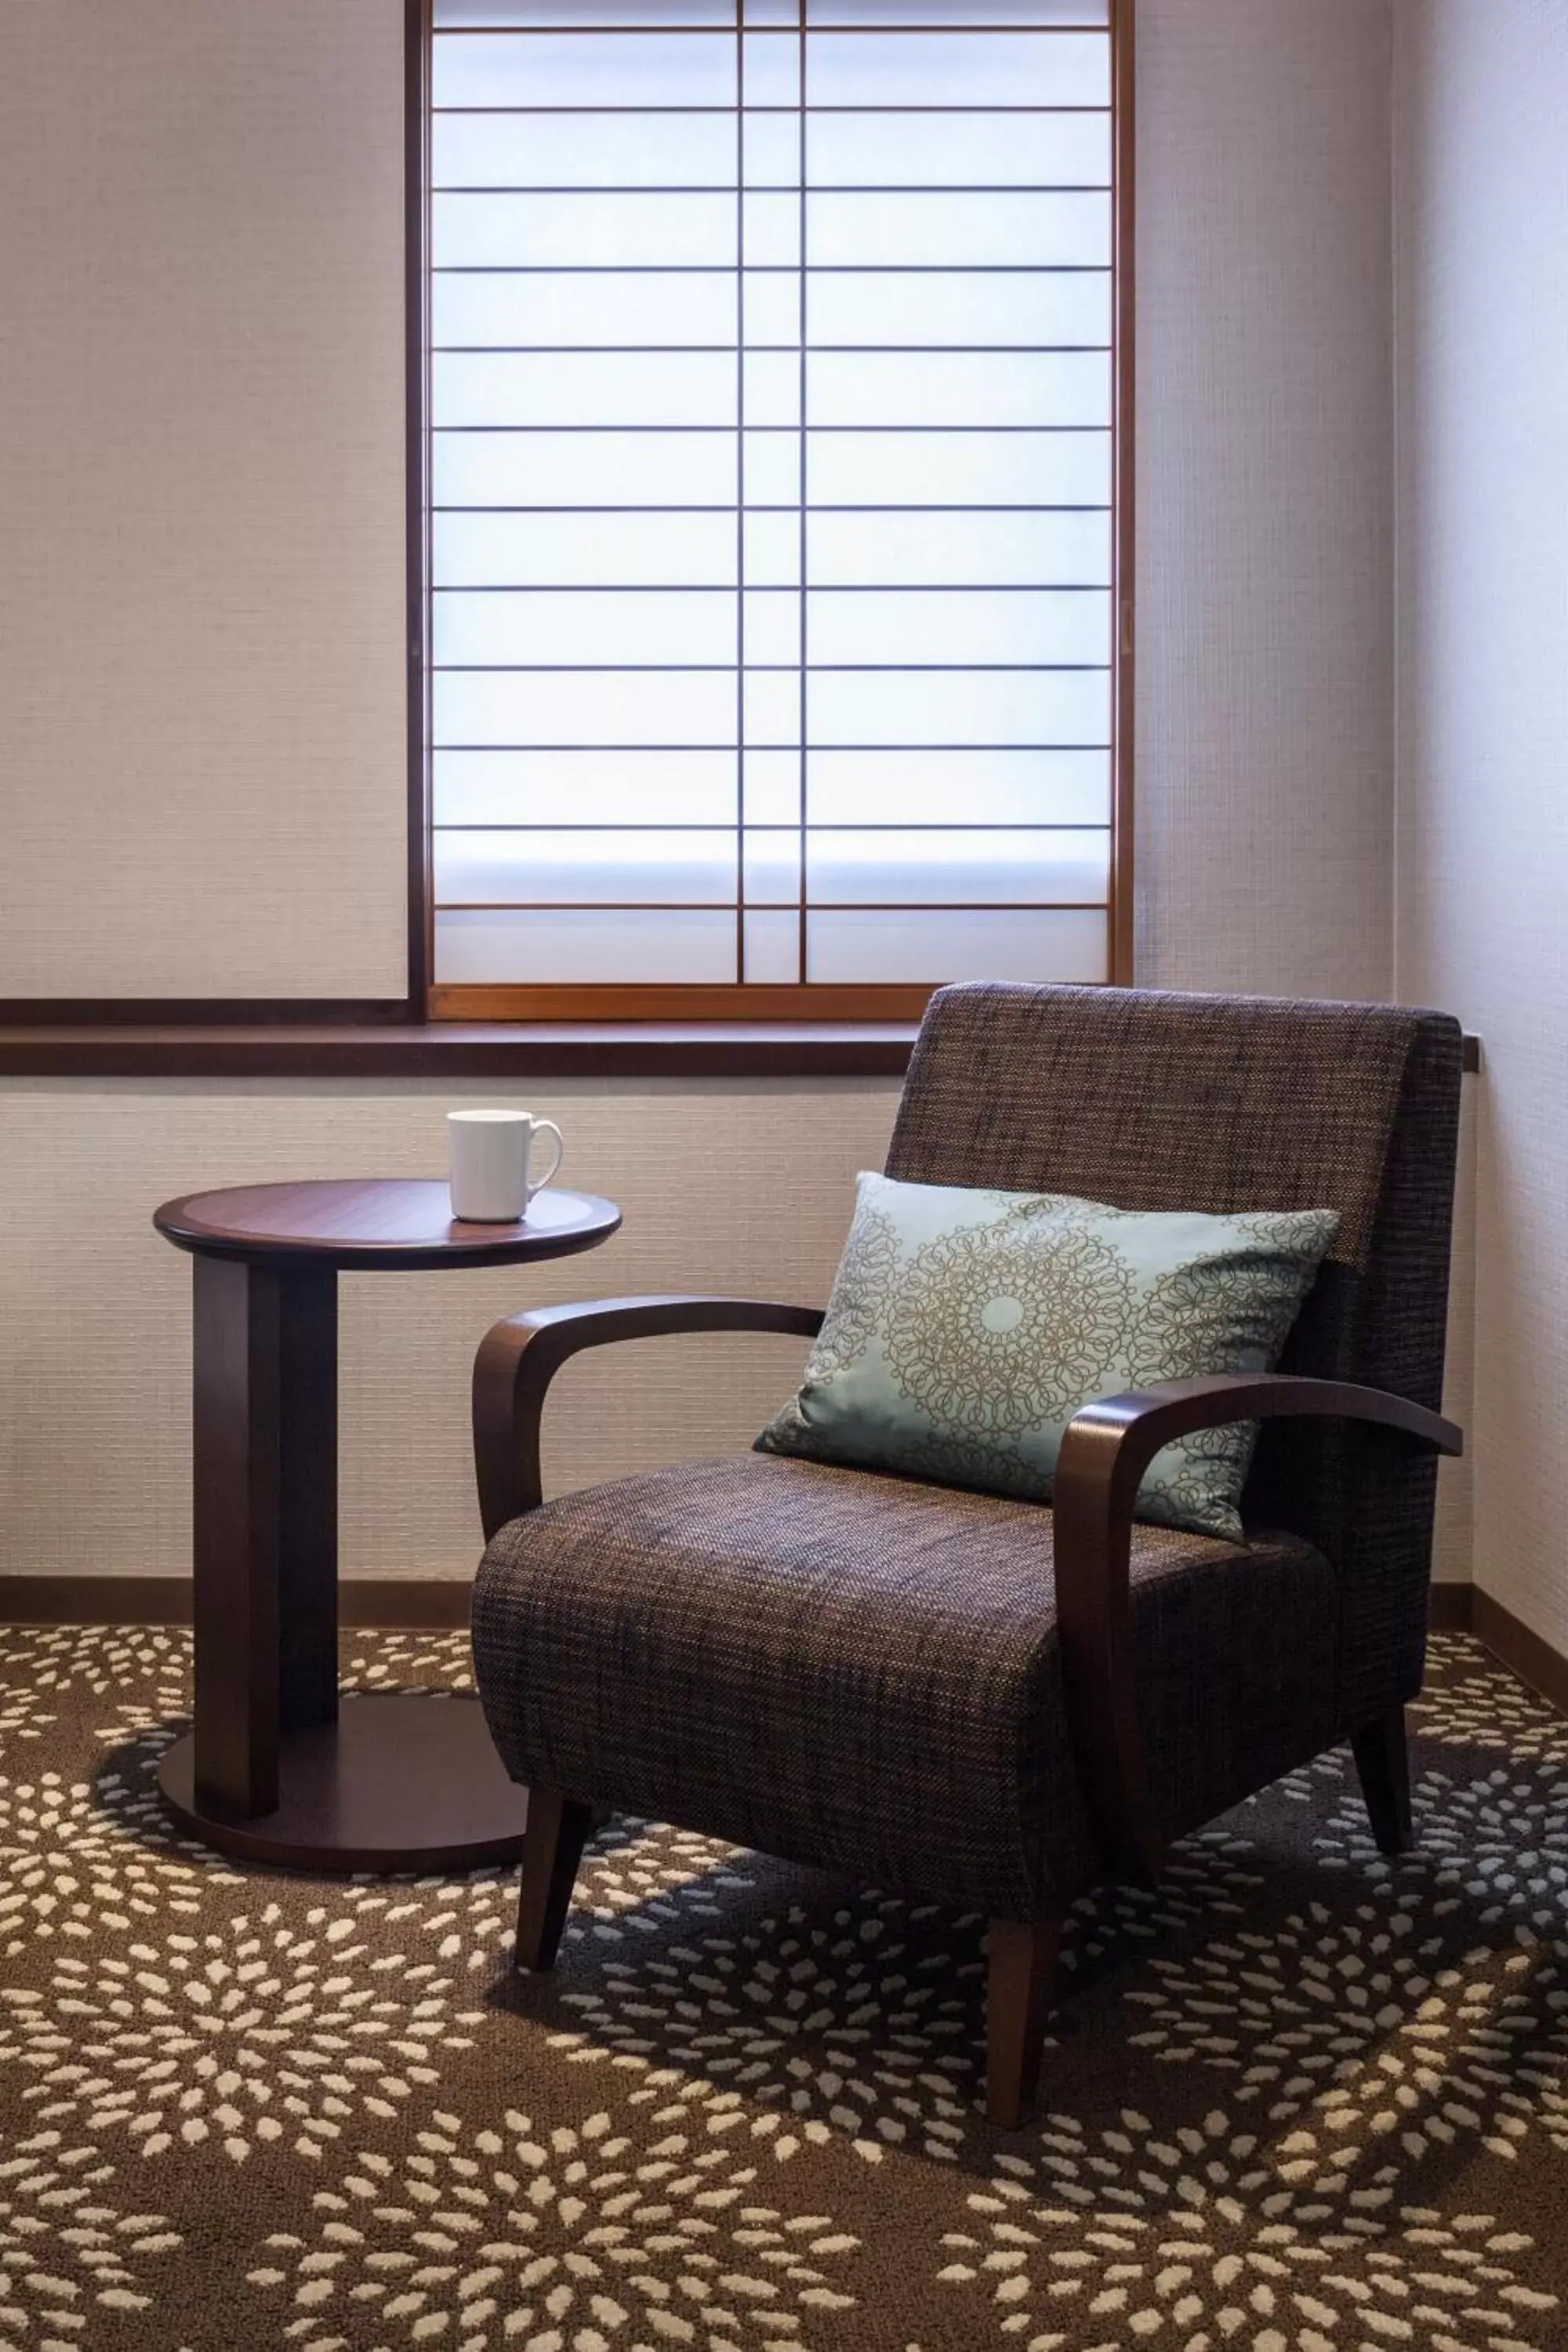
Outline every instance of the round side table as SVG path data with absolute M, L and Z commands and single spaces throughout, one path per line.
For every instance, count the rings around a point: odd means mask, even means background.
M 504 1225 L 454 1223 L 444 1181 L 365 1180 L 282 1183 L 203 1192 L 163 1204 L 153 1216 L 158 1232 L 194 1256 L 194 1729 L 163 1757 L 159 1785 L 176 1819 L 211 1846 L 246 1859 L 315 1872 L 424 1872 L 494 1864 L 520 1856 L 527 1801 L 495 1756 L 477 1699 L 465 1695 L 339 1694 L 337 1643 L 337 1274 L 521 1264 L 590 1250 L 612 1237 L 622 1219 L 613 1202 L 568 1191 L 542 1190 L 521 1222 Z

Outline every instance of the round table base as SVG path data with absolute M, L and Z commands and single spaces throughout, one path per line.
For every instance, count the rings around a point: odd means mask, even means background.
M 279 1806 L 266 1816 L 240 1819 L 196 1794 L 194 1784 L 194 1740 L 188 1736 L 166 1751 L 157 1776 L 164 1801 L 179 1823 L 208 1846 L 245 1860 L 320 1874 L 377 1873 L 423 1874 L 512 1863 L 521 1856 L 527 1793 L 509 1779 L 490 1740 L 478 1700 L 466 1695 L 349 1694 L 342 1698 L 337 1724 L 284 1735 L 279 1748 Z

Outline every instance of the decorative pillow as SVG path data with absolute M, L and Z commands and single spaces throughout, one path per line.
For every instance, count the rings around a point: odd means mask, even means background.
M 761 1450 L 909 1473 L 946 1483 L 1048 1500 L 1065 1425 L 1088 1402 L 1167 1379 L 1271 1370 L 1340 1224 L 1337 1212 L 1135 1213 L 1068 1196 L 903 1183 L 868 1171 L 858 1177 L 857 1214 L 800 1389 L 755 1442 Z M 1240 1423 L 1177 1440 L 1156 1455 L 1139 1489 L 1139 1517 L 1241 1541 L 1238 1505 L 1257 1432 Z

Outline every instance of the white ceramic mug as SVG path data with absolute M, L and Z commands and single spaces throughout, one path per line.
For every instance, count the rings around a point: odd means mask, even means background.
M 447 1113 L 450 1201 L 454 1219 L 460 1222 L 506 1223 L 521 1221 L 534 1194 L 555 1177 L 563 1158 L 563 1140 L 558 1126 L 523 1111 L 501 1108 L 479 1108 Z M 556 1153 L 544 1172 L 531 1173 L 531 1144 L 542 1130 L 554 1137 Z

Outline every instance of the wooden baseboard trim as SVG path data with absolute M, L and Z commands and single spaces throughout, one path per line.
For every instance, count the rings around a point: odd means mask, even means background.
M 192 1621 L 191 1581 L 182 1577 L 0 1576 L 0 1622 L 47 1625 L 186 1625 Z M 350 1579 L 339 1586 L 340 1623 L 351 1629 L 419 1630 L 465 1629 L 468 1622 L 471 1587 L 466 1580 L 426 1579 Z
M 1503 1664 L 1561 1714 L 1568 1714 L 1568 1660 L 1542 1637 L 1532 1631 L 1490 1594 L 1477 1587 L 1473 1591 L 1471 1630 Z
M 189 1625 L 192 1617 L 191 1580 L 173 1576 L 120 1577 L 81 1575 L 17 1575 L 0 1578 L 0 1622 L 51 1626 L 83 1625 Z
M 1430 1624 L 1434 1631 L 1470 1632 L 1507 1668 L 1558 1712 L 1568 1716 L 1568 1658 L 1527 1626 L 1491 1594 L 1468 1583 L 1440 1583 L 1431 1588 Z

